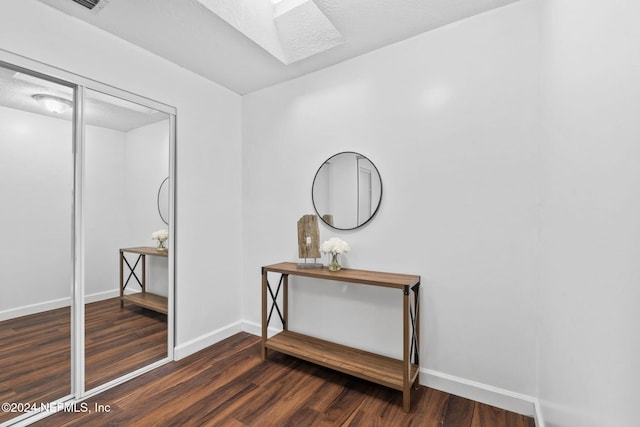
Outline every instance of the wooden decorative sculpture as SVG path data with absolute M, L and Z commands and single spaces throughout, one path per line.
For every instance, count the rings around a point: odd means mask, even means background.
M 320 249 L 318 219 L 316 215 L 309 214 L 302 217 L 297 221 L 298 239 L 298 246 L 299 258 L 304 258 L 306 262 L 297 264 L 299 268 L 321 268 L 324 266 L 320 263 L 316 263 L 316 259 L 320 257 Z M 307 259 L 314 258 L 314 263 L 307 263 Z
M 322 218 L 328 225 L 333 226 L 334 224 L 333 219 L 333 215 L 331 214 L 324 214 L 322 217 Z

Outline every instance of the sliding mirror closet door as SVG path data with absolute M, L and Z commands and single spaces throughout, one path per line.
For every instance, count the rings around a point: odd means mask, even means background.
M 4 402 L 0 417 L 0 424 L 28 412 L 30 405 L 57 401 L 71 394 L 71 312 L 73 277 L 73 186 L 74 173 L 72 107 L 73 89 L 23 72 L 0 67 L 0 223 L 3 229 L 0 250 L 0 402 Z
M 90 390 L 166 358 L 168 354 L 168 331 L 169 257 L 172 239 L 168 234 L 169 226 L 160 215 L 159 198 L 168 196 L 168 192 L 161 190 L 161 186 L 170 173 L 170 115 L 154 109 L 92 90 L 85 90 L 84 107 L 84 135 L 83 228 L 85 311 L 85 389 Z M 160 202 L 163 211 L 167 211 L 168 199 Z

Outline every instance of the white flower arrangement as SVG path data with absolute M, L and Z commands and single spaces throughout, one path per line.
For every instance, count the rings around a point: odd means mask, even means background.
M 331 254 L 333 255 L 346 253 L 350 251 L 349 245 L 344 241 L 335 237 L 333 237 L 328 240 L 324 242 L 321 247 L 321 251 L 326 254 Z
M 164 229 L 153 232 L 151 236 L 152 240 L 158 240 L 159 242 L 163 242 L 167 240 L 169 236 L 169 234 L 168 230 Z

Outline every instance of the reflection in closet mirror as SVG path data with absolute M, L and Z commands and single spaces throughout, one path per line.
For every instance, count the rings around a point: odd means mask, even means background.
M 169 115 L 141 105 L 88 89 L 85 96 L 84 159 L 85 180 L 83 191 L 84 243 L 85 323 L 85 389 L 90 390 L 126 374 L 167 357 L 167 322 L 168 266 L 166 254 L 153 255 L 154 242 L 150 237 L 155 231 L 167 228 L 167 224 L 158 216 L 157 205 L 158 184 L 169 175 L 170 131 Z M 165 306 L 160 311 L 144 303 L 147 297 L 160 301 Z M 124 294 L 132 297 L 123 302 L 114 290 L 119 289 L 121 277 L 125 285 Z M 120 249 L 147 247 L 146 254 L 139 251 L 126 251 L 121 254 Z M 121 274 L 119 265 L 121 256 L 123 257 Z
M 335 155 L 326 160 L 319 168 L 315 176 L 312 187 L 312 199 L 315 210 L 324 223 L 336 229 L 349 230 L 362 226 L 372 219 L 380 206 L 382 194 L 382 182 L 378 170 L 370 160 L 361 154 L 353 152 L 343 152 Z
M 169 177 L 166 177 L 162 182 L 158 188 L 157 203 L 158 213 L 162 221 L 167 225 L 169 224 L 170 201 L 169 192 Z
M 73 282 L 73 259 L 72 232 L 74 167 L 72 109 L 74 88 L 36 77 L 26 72 L 0 66 L 0 195 L 1 201 L 0 222 L 3 226 L 3 243 L 0 247 L 0 360 L 0 401 L 10 403 L 41 403 L 52 402 L 71 394 L 71 293 Z M 0 411 L 0 424 L 21 415 L 23 411 Z
M 170 360 L 173 354 L 172 300 L 173 296 L 173 197 L 175 153 L 175 109 L 67 72 L 0 51 L 0 60 L 14 59 L 22 68 L 0 62 L 0 196 L 1 200 L 0 221 L 4 226 L 4 244 L 0 249 L 0 379 L 0 401 L 10 403 L 60 403 L 80 398 Z M 169 230 L 169 251 L 158 251 L 151 235 L 161 229 Z M 6 411 L 0 412 L 0 423 L 20 421 L 34 414 Z M 164 221 L 158 214 L 158 185 L 166 179 L 166 183 Z M 128 285 L 121 299 L 120 277 Z M 135 275 L 119 268 L 129 262 Z M 140 252 L 149 255 L 135 265 Z M 128 259 L 121 263 L 123 249 Z M 138 283 L 145 285 L 145 294 Z

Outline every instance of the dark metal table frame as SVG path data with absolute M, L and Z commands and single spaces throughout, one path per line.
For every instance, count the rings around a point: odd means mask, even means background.
M 167 315 L 167 298 L 152 294 L 147 292 L 146 285 L 146 259 L 147 255 L 152 256 L 168 257 L 168 253 L 166 250 L 162 251 L 152 247 L 135 247 L 131 248 L 122 248 L 119 250 L 120 290 L 120 298 L 121 308 L 124 307 L 124 301 L 127 300 L 133 303 L 149 309 L 157 311 Z M 137 282 L 141 289 L 142 293 L 137 297 L 135 295 L 125 295 L 124 292 L 132 277 Z M 125 255 L 127 253 L 139 255 L 132 266 Z M 126 281 L 124 278 L 124 269 L 125 263 L 129 271 Z M 141 267 L 140 277 L 137 276 L 136 269 L 140 263 Z
M 331 272 L 326 269 L 317 270 L 307 269 L 298 269 L 294 263 L 281 263 L 262 267 L 262 341 L 261 356 L 264 361 L 267 357 L 267 349 L 272 348 L 281 351 L 276 343 L 268 337 L 268 327 L 275 311 L 285 333 L 289 330 L 288 312 L 289 296 L 288 284 L 290 275 L 310 277 L 319 279 L 393 288 L 402 290 L 403 298 L 403 358 L 401 362 L 402 374 L 397 383 L 389 384 L 382 379 L 378 380 L 367 375 L 360 375 L 358 370 L 338 369 L 338 370 L 395 388 L 403 392 L 403 409 L 408 412 L 410 408 L 410 389 L 415 384 L 419 384 L 420 338 L 420 276 L 385 273 L 362 270 L 344 269 L 337 272 Z M 281 274 L 275 291 L 268 279 L 268 272 Z M 282 290 L 282 309 L 278 303 L 278 297 Z M 298 356 L 295 352 L 288 351 L 290 355 Z M 313 360 L 303 356 L 299 356 L 308 360 Z M 313 340 L 312 336 L 304 338 Z

